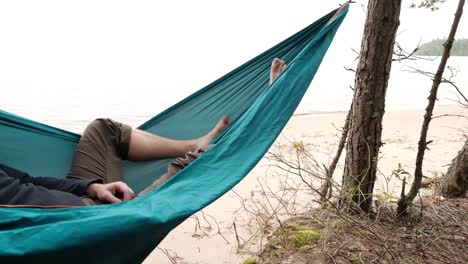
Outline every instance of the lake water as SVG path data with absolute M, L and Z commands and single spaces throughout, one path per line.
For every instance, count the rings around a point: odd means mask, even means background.
M 198 79 L 193 82 L 200 86 L 190 85 L 190 79 L 182 83 L 188 86 L 181 88 L 167 87 L 159 87 L 149 88 L 143 85 L 126 85 L 124 89 L 119 88 L 114 90 L 108 85 L 102 85 L 103 89 L 98 89 L 96 85 L 88 87 L 76 86 L 73 80 L 65 83 L 59 88 L 55 85 L 50 87 L 42 85 L 40 89 L 35 88 L 35 83 L 24 84 L 19 81 L 0 81 L 2 94 L 0 101 L 0 109 L 7 111 L 71 131 L 81 132 L 89 121 L 97 117 L 108 117 L 137 126 L 202 87 L 202 83 L 210 83 L 208 79 L 202 80 Z M 297 111 L 298 113 L 311 112 L 322 112 L 347 111 L 352 97 L 352 91 L 349 87 L 354 83 L 354 73 L 344 70 L 344 66 L 354 68 L 356 63 L 352 60 L 340 60 L 341 52 L 331 50 L 327 55 L 309 90 L 303 99 Z M 440 58 L 432 58 L 434 61 L 422 60 L 416 62 L 394 63 L 387 93 L 386 110 L 411 109 L 420 109 L 426 106 L 428 93 L 432 83 L 431 79 L 422 75 L 408 72 L 411 66 L 427 71 L 435 72 Z M 457 85 L 468 94 L 468 57 L 452 57 L 449 62 L 451 66 L 460 70 L 457 76 L 453 78 Z M 440 87 L 439 98 L 441 104 L 448 104 L 457 98 L 454 88 L 449 85 L 445 84 Z M 176 78 L 177 73 L 168 72 L 163 74 L 167 78 Z M 170 86 L 167 82 L 162 86 Z M 351 62 L 346 66 L 346 61 Z M 81 77 L 86 80 L 86 75 Z

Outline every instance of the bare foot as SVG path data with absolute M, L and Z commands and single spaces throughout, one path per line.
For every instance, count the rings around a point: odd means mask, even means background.
M 272 61 L 272 62 L 270 74 L 270 80 L 269 84 L 271 85 L 285 69 L 287 66 L 287 65 L 283 60 L 276 58 Z
M 214 139 L 217 136 L 230 124 L 230 120 L 227 116 L 223 116 L 221 119 L 209 133 L 202 137 L 198 139 L 197 138 L 197 142 L 195 152 L 206 149 L 208 146 Z

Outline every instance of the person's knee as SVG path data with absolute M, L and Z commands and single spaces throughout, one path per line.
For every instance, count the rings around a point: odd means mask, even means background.
M 83 137 L 85 137 L 100 134 L 100 135 L 107 134 L 110 130 L 110 126 L 111 120 L 107 118 L 97 118 L 88 124 L 88 125 L 83 133 Z
M 100 127 L 104 126 L 108 127 L 112 122 L 115 122 L 112 119 L 108 118 L 98 118 L 94 120 L 89 124 L 89 126 L 96 127 Z
M 83 134 L 83 138 L 92 138 L 96 141 L 105 141 L 101 143 L 106 146 L 115 150 L 115 151 L 121 159 L 126 159 L 128 154 L 129 147 L 132 128 L 128 125 L 123 124 L 115 121 L 109 118 L 98 118 L 91 122 L 88 126 Z

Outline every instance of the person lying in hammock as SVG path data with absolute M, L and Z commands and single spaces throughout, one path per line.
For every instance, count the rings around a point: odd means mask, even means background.
M 175 140 L 148 133 L 110 119 L 96 119 L 87 126 L 77 146 L 69 174 L 66 179 L 46 177 L 32 177 L 25 173 L 0 163 L 0 205 L 53 206 L 75 206 L 94 205 L 106 203 L 116 203 L 133 199 L 136 195 L 131 188 L 124 183 L 119 164 L 120 160 L 125 159 L 136 161 L 151 160 L 166 158 L 178 158 L 168 166 L 168 172 L 139 194 L 142 195 L 152 190 L 177 173 L 195 159 L 207 148 L 211 141 L 223 131 L 230 123 L 229 117 L 224 116 L 211 131 L 201 138 L 190 140 Z M 270 84 L 277 78 L 286 67 L 285 62 L 279 59 L 273 59 L 270 75 Z

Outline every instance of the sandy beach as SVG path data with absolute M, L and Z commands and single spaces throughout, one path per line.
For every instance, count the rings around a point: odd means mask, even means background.
M 260 188 L 257 180 L 258 176 L 269 177 L 269 162 L 264 158 L 233 190 L 229 192 L 199 213 L 188 219 L 170 233 L 154 252 L 146 259 L 145 263 L 173 263 L 170 258 L 181 263 L 240 263 L 247 257 L 236 253 L 237 246 L 235 233 L 233 229 L 233 222 L 237 223 L 239 235 L 244 238 L 249 236 L 247 229 L 240 227 L 252 225 L 248 216 L 237 211 L 241 204 L 239 196 L 247 197 Z M 386 191 L 387 187 L 383 179 L 383 175 L 387 176 L 401 164 L 402 168 L 412 174 L 414 167 L 414 163 L 424 110 L 389 111 L 385 114 L 383 128 L 383 143 L 379 164 L 380 175 L 375 187 L 376 192 Z M 303 142 L 318 161 L 328 165 L 335 153 L 340 133 L 337 129 L 343 125 L 346 115 L 345 111 L 336 113 L 300 114 L 293 116 L 275 145 L 285 141 Z M 434 119 L 431 125 L 428 138 L 434 141 L 430 146 L 430 151 L 426 152 L 424 164 L 424 172 L 426 176 L 440 175 L 446 171 L 447 166 L 465 141 L 464 135 L 468 128 L 467 118 L 459 115 L 468 115 L 468 110 L 455 105 L 436 106 L 435 116 L 450 115 Z M 335 173 L 337 182 L 341 176 L 343 157 Z M 394 192 L 398 192 L 401 184 L 394 181 L 389 188 Z

